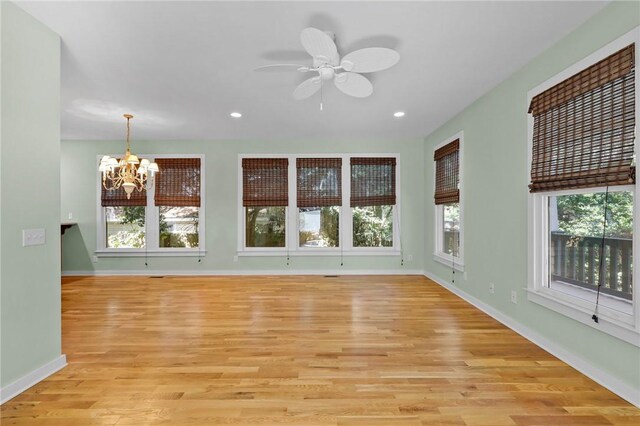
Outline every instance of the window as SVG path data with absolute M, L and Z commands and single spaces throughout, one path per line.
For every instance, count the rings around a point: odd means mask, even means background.
M 162 173 L 157 175 L 155 185 L 155 204 L 158 208 L 158 226 L 160 248 L 199 248 L 199 209 L 201 204 L 200 187 L 201 175 L 200 158 L 158 158 L 156 161 Z
M 615 190 L 611 192 L 599 192 L 573 193 L 566 195 L 549 195 L 548 200 L 548 222 L 549 226 L 548 243 L 548 282 L 550 288 L 589 302 L 600 284 L 600 306 L 628 315 L 632 315 L 633 288 L 632 283 L 633 255 L 633 192 L 626 190 Z M 606 229 L 602 226 L 606 211 Z
M 442 252 L 453 257 L 460 257 L 460 252 L 459 248 L 460 244 L 460 207 L 459 203 L 449 203 L 440 205 L 443 212 L 441 226 L 443 244 L 442 245 Z
M 123 187 L 117 190 L 109 191 L 101 186 L 101 207 L 104 227 L 101 233 L 104 237 L 104 247 L 111 249 L 138 249 L 146 247 L 146 216 L 147 194 L 145 190 L 141 191 L 134 191 L 128 199 Z
M 296 158 L 297 179 L 296 190 L 297 194 L 299 247 L 340 247 L 340 207 L 342 203 L 342 158 Z
M 461 202 L 460 192 L 461 182 L 460 170 L 461 156 L 461 143 L 464 133 L 460 133 L 438 145 L 434 152 L 434 161 L 435 165 L 434 176 L 435 231 L 434 260 L 438 261 L 459 270 L 463 270 L 463 250 Z
M 353 247 L 393 247 L 393 225 L 394 207 L 396 203 L 396 158 L 355 157 L 351 157 L 351 193 L 350 202 L 353 214 Z
M 100 204 L 98 208 L 99 229 L 97 254 L 102 256 L 143 255 L 202 255 L 204 242 L 200 236 L 204 234 L 204 207 L 201 202 L 201 191 L 203 183 L 202 168 L 202 157 L 180 157 L 154 156 L 162 172 L 157 174 L 148 191 L 134 191 L 128 200 L 123 189 L 108 191 L 101 187 Z
M 300 155 L 289 155 L 278 157 L 240 157 L 241 179 L 240 221 L 242 225 L 238 237 L 239 253 L 243 255 L 271 255 L 275 253 L 286 253 L 294 255 L 319 254 L 334 255 L 347 254 L 399 254 L 398 212 L 396 194 L 398 182 L 396 176 L 397 156 L 353 156 L 341 154 L 322 156 Z
M 529 299 L 627 341 L 638 345 L 639 325 L 633 282 L 637 282 L 638 273 L 634 269 L 634 232 L 639 228 L 635 216 L 637 195 L 634 156 L 636 145 L 634 130 L 636 121 L 635 60 L 637 34 L 630 33 L 595 53 L 585 60 L 530 92 L 530 154 L 531 174 L 529 204 L 530 215 L 529 238 L 530 250 Z
M 286 218 L 288 202 L 288 158 L 246 158 L 242 160 L 243 182 L 243 202 L 245 221 L 245 247 L 257 248 L 286 247 Z
M 145 248 L 145 218 L 146 214 L 144 206 L 105 206 L 105 220 L 106 240 L 107 248 Z

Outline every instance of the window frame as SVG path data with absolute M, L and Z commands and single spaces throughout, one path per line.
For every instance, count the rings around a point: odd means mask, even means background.
M 595 309 L 595 304 L 549 287 L 548 269 L 549 265 L 549 247 L 548 198 L 554 196 L 599 192 L 604 192 L 606 187 L 589 188 L 539 192 L 532 193 L 527 190 L 528 218 L 527 238 L 528 242 L 527 270 L 527 300 L 542 306 L 639 347 L 640 347 L 640 303 L 638 299 L 637 285 L 640 281 L 640 272 L 638 266 L 640 262 L 640 219 L 634 221 L 633 229 L 634 235 L 632 244 L 634 265 L 632 280 L 636 283 L 632 303 L 632 315 L 627 315 L 600 305 L 598 307 L 598 324 L 590 318 Z M 630 44 L 635 43 L 636 72 L 635 77 L 636 127 L 640 124 L 640 54 L 640 26 L 632 30 L 555 75 L 528 92 L 525 110 L 527 110 L 534 96 L 563 81 Z M 640 205 L 640 185 L 630 185 L 610 186 L 609 191 L 618 191 L 629 190 L 633 192 L 634 200 L 634 218 L 639 218 L 638 213 Z M 527 135 L 528 143 L 526 174 L 530 172 L 532 158 L 534 117 L 527 113 L 528 123 Z M 640 153 L 640 138 L 636 138 L 635 143 L 636 156 Z
M 155 205 L 154 199 L 155 193 L 155 182 L 147 193 L 147 203 L 145 211 L 145 248 L 107 248 L 105 236 L 106 232 L 104 209 L 101 204 L 100 194 L 102 186 L 102 180 L 101 173 L 96 169 L 96 183 L 97 237 L 96 242 L 97 248 L 94 254 L 99 257 L 200 257 L 207 253 L 205 246 L 206 241 L 205 180 L 205 154 L 138 154 L 139 157 L 153 161 L 158 158 L 199 158 L 201 162 L 200 171 L 200 181 L 201 203 L 198 218 L 198 238 L 199 248 L 159 247 L 159 207 Z M 123 154 L 101 154 L 96 156 L 97 164 L 104 155 L 108 155 L 118 158 Z
M 459 237 L 459 256 L 455 257 L 452 255 L 444 252 L 443 247 L 444 219 L 444 205 L 434 203 L 434 245 L 433 260 L 462 272 L 464 271 L 464 174 L 463 170 L 464 152 L 464 131 L 461 130 L 455 134 L 445 139 L 433 147 L 433 152 L 442 147 L 458 139 L 459 143 L 458 163 L 459 165 L 459 203 L 460 214 Z M 433 160 L 433 182 L 435 182 L 436 176 L 436 162 Z M 435 184 L 432 190 L 435 191 Z
M 400 231 L 401 227 L 398 221 L 400 214 L 400 155 L 396 153 L 368 153 L 364 154 L 356 153 L 305 153 L 301 154 L 238 154 L 238 194 L 237 209 L 238 213 L 237 256 L 397 256 L 401 255 Z M 353 247 L 352 226 L 353 214 L 350 205 L 350 192 L 351 174 L 350 157 L 392 157 L 396 159 L 396 203 L 393 209 L 393 247 Z M 246 247 L 245 232 L 245 221 L 246 213 L 242 198 L 243 177 L 242 172 L 242 158 L 285 158 L 289 159 L 288 172 L 288 205 L 286 211 L 285 233 L 286 237 L 285 247 Z M 342 164 L 342 205 L 338 206 L 340 210 L 339 221 L 339 247 L 299 247 L 299 217 L 297 203 L 297 175 L 296 158 L 342 158 Z

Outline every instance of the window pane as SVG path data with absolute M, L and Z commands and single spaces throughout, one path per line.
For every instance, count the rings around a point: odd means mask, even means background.
M 339 247 L 339 207 L 333 206 L 331 207 L 299 208 L 299 247 Z
M 443 204 L 443 239 L 442 237 L 443 245 L 442 249 L 444 253 L 458 257 L 459 257 L 460 237 L 459 230 L 460 232 L 460 212 L 459 203 Z
M 146 207 L 142 206 L 130 206 L 126 207 L 105 207 L 106 248 L 141 248 L 145 247 L 145 215 Z
M 382 205 L 378 206 L 353 207 L 353 247 L 393 247 L 393 205 Z
M 246 207 L 246 247 L 285 247 L 285 227 L 286 207 Z
M 595 303 L 597 285 L 601 284 L 599 304 L 624 312 L 631 313 L 633 261 L 632 247 L 633 237 L 633 193 L 628 191 L 609 192 L 606 219 L 606 231 L 603 245 L 603 237 L 605 202 L 604 192 L 549 197 L 549 279 L 550 287 Z
M 197 248 L 199 245 L 199 207 L 177 207 L 161 206 L 159 209 L 159 237 L 160 247 L 182 248 Z

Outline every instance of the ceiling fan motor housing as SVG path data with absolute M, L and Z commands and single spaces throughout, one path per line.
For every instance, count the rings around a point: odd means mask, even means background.
M 336 53 L 331 55 L 330 57 L 321 55 L 315 56 L 313 58 L 313 68 L 320 68 L 325 65 L 338 66 L 340 60 L 339 55 L 336 51 Z

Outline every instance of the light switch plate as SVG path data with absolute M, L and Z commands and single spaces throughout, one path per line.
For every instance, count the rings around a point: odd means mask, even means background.
M 46 233 L 44 228 L 38 228 L 36 229 L 26 229 L 22 231 L 22 240 L 23 246 L 45 245 L 46 241 Z

